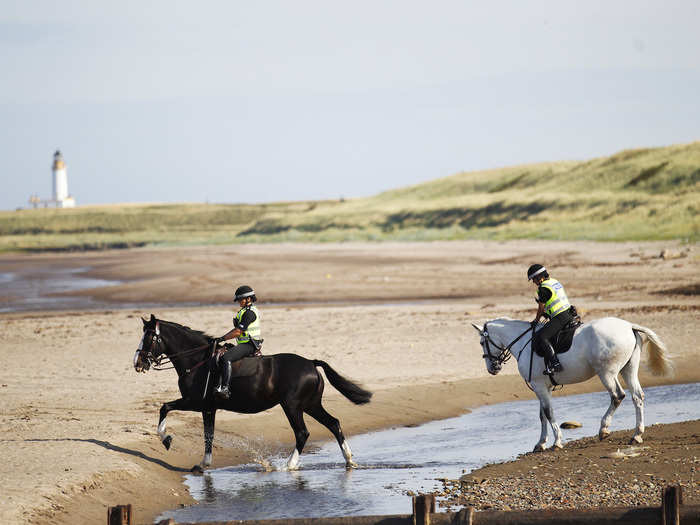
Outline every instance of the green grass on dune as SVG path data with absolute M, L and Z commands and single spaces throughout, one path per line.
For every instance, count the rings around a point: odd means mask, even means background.
M 700 232 L 700 141 L 691 144 L 623 151 L 612 156 L 584 161 L 545 163 L 458 174 L 360 199 L 252 204 L 159 204 L 94 206 L 71 209 L 43 209 L 0 212 L 0 251 L 86 250 L 155 245 L 227 244 L 241 242 L 323 242 L 400 240 L 507 239 L 525 238 L 617 241 L 678 239 L 696 243 Z

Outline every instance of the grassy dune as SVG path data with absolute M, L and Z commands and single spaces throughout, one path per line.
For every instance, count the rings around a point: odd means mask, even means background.
M 461 173 L 417 185 L 389 191 L 369 198 L 338 201 L 283 202 L 256 205 L 234 204 L 109 205 L 60 210 L 46 209 L 0 212 L 0 251 L 88 250 L 153 245 L 218 244 L 240 242 L 470 239 L 504 239 L 527 238 L 586 240 L 646 240 L 679 239 L 697 243 L 700 232 L 700 142 L 669 147 L 629 150 L 607 157 L 590 160 L 535 164 L 484 171 Z

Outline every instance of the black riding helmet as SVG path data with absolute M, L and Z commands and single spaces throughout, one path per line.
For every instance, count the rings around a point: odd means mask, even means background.
M 254 290 L 250 286 L 244 285 L 236 288 L 235 294 L 234 301 L 239 301 L 245 298 L 250 297 L 252 302 L 256 302 L 257 300 Z
M 533 264 L 528 268 L 527 272 L 527 276 L 528 280 L 532 280 L 536 277 L 540 276 L 548 278 L 549 276 L 545 267 L 539 264 Z

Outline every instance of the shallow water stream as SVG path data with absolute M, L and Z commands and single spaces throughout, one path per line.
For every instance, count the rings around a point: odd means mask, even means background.
M 315 452 L 302 454 L 300 470 L 293 472 L 277 470 L 268 473 L 257 463 L 213 470 L 199 476 L 187 475 L 186 484 L 199 505 L 165 512 L 157 520 L 170 517 L 179 522 L 393 514 L 411 514 L 411 504 L 407 492 L 431 492 L 440 486 L 436 478 L 454 478 L 489 463 L 504 461 L 531 450 L 539 437 L 540 430 L 538 401 L 530 400 L 486 406 L 465 415 L 410 428 L 404 427 L 348 437 L 359 469 L 346 471 L 340 450 L 335 442 L 325 444 Z M 646 425 L 684 421 L 700 418 L 700 383 L 646 388 Z M 563 430 L 565 442 L 597 434 L 601 418 L 610 401 L 607 392 L 554 398 L 554 408 L 558 421 L 576 420 L 583 424 L 581 429 Z M 635 424 L 633 404 L 629 395 L 615 414 L 610 430 L 631 429 Z M 283 456 L 268 458 L 274 468 L 281 469 L 292 446 L 290 430 L 290 445 Z
M 57 268 L 50 266 L 34 266 L 10 272 L 0 272 L 0 284 L 2 291 L 0 298 L 0 312 L 42 310 L 87 309 L 109 306 L 109 304 L 97 301 L 89 297 L 77 296 L 69 296 L 71 292 L 119 284 L 119 282 L 93 278 L 84 275 L 90 269 L 86 267 L 74 268 Z

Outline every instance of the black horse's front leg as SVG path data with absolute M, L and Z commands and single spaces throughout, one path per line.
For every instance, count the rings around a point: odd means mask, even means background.
M 215 424 L 215 419 L 216 409 L 202 412 L 204 431 L 205 452 L 202 462 L 200 466 L 203 468 L 210 466 L 212 462 L 212 454 L 214 434 Z
M 169 450 L 172 442 L 172 437 L 173 436 L 166 434 L 166 426 L 165 421 L 168 414 L 171 410 L 194 411 L 202 410 L 198 407 L 195 407 L 188 399 L 181 398 L 174 401 L 168 402 L 163 404 L 160 410 L 160 416 L 157 431 L 165 448 Z

